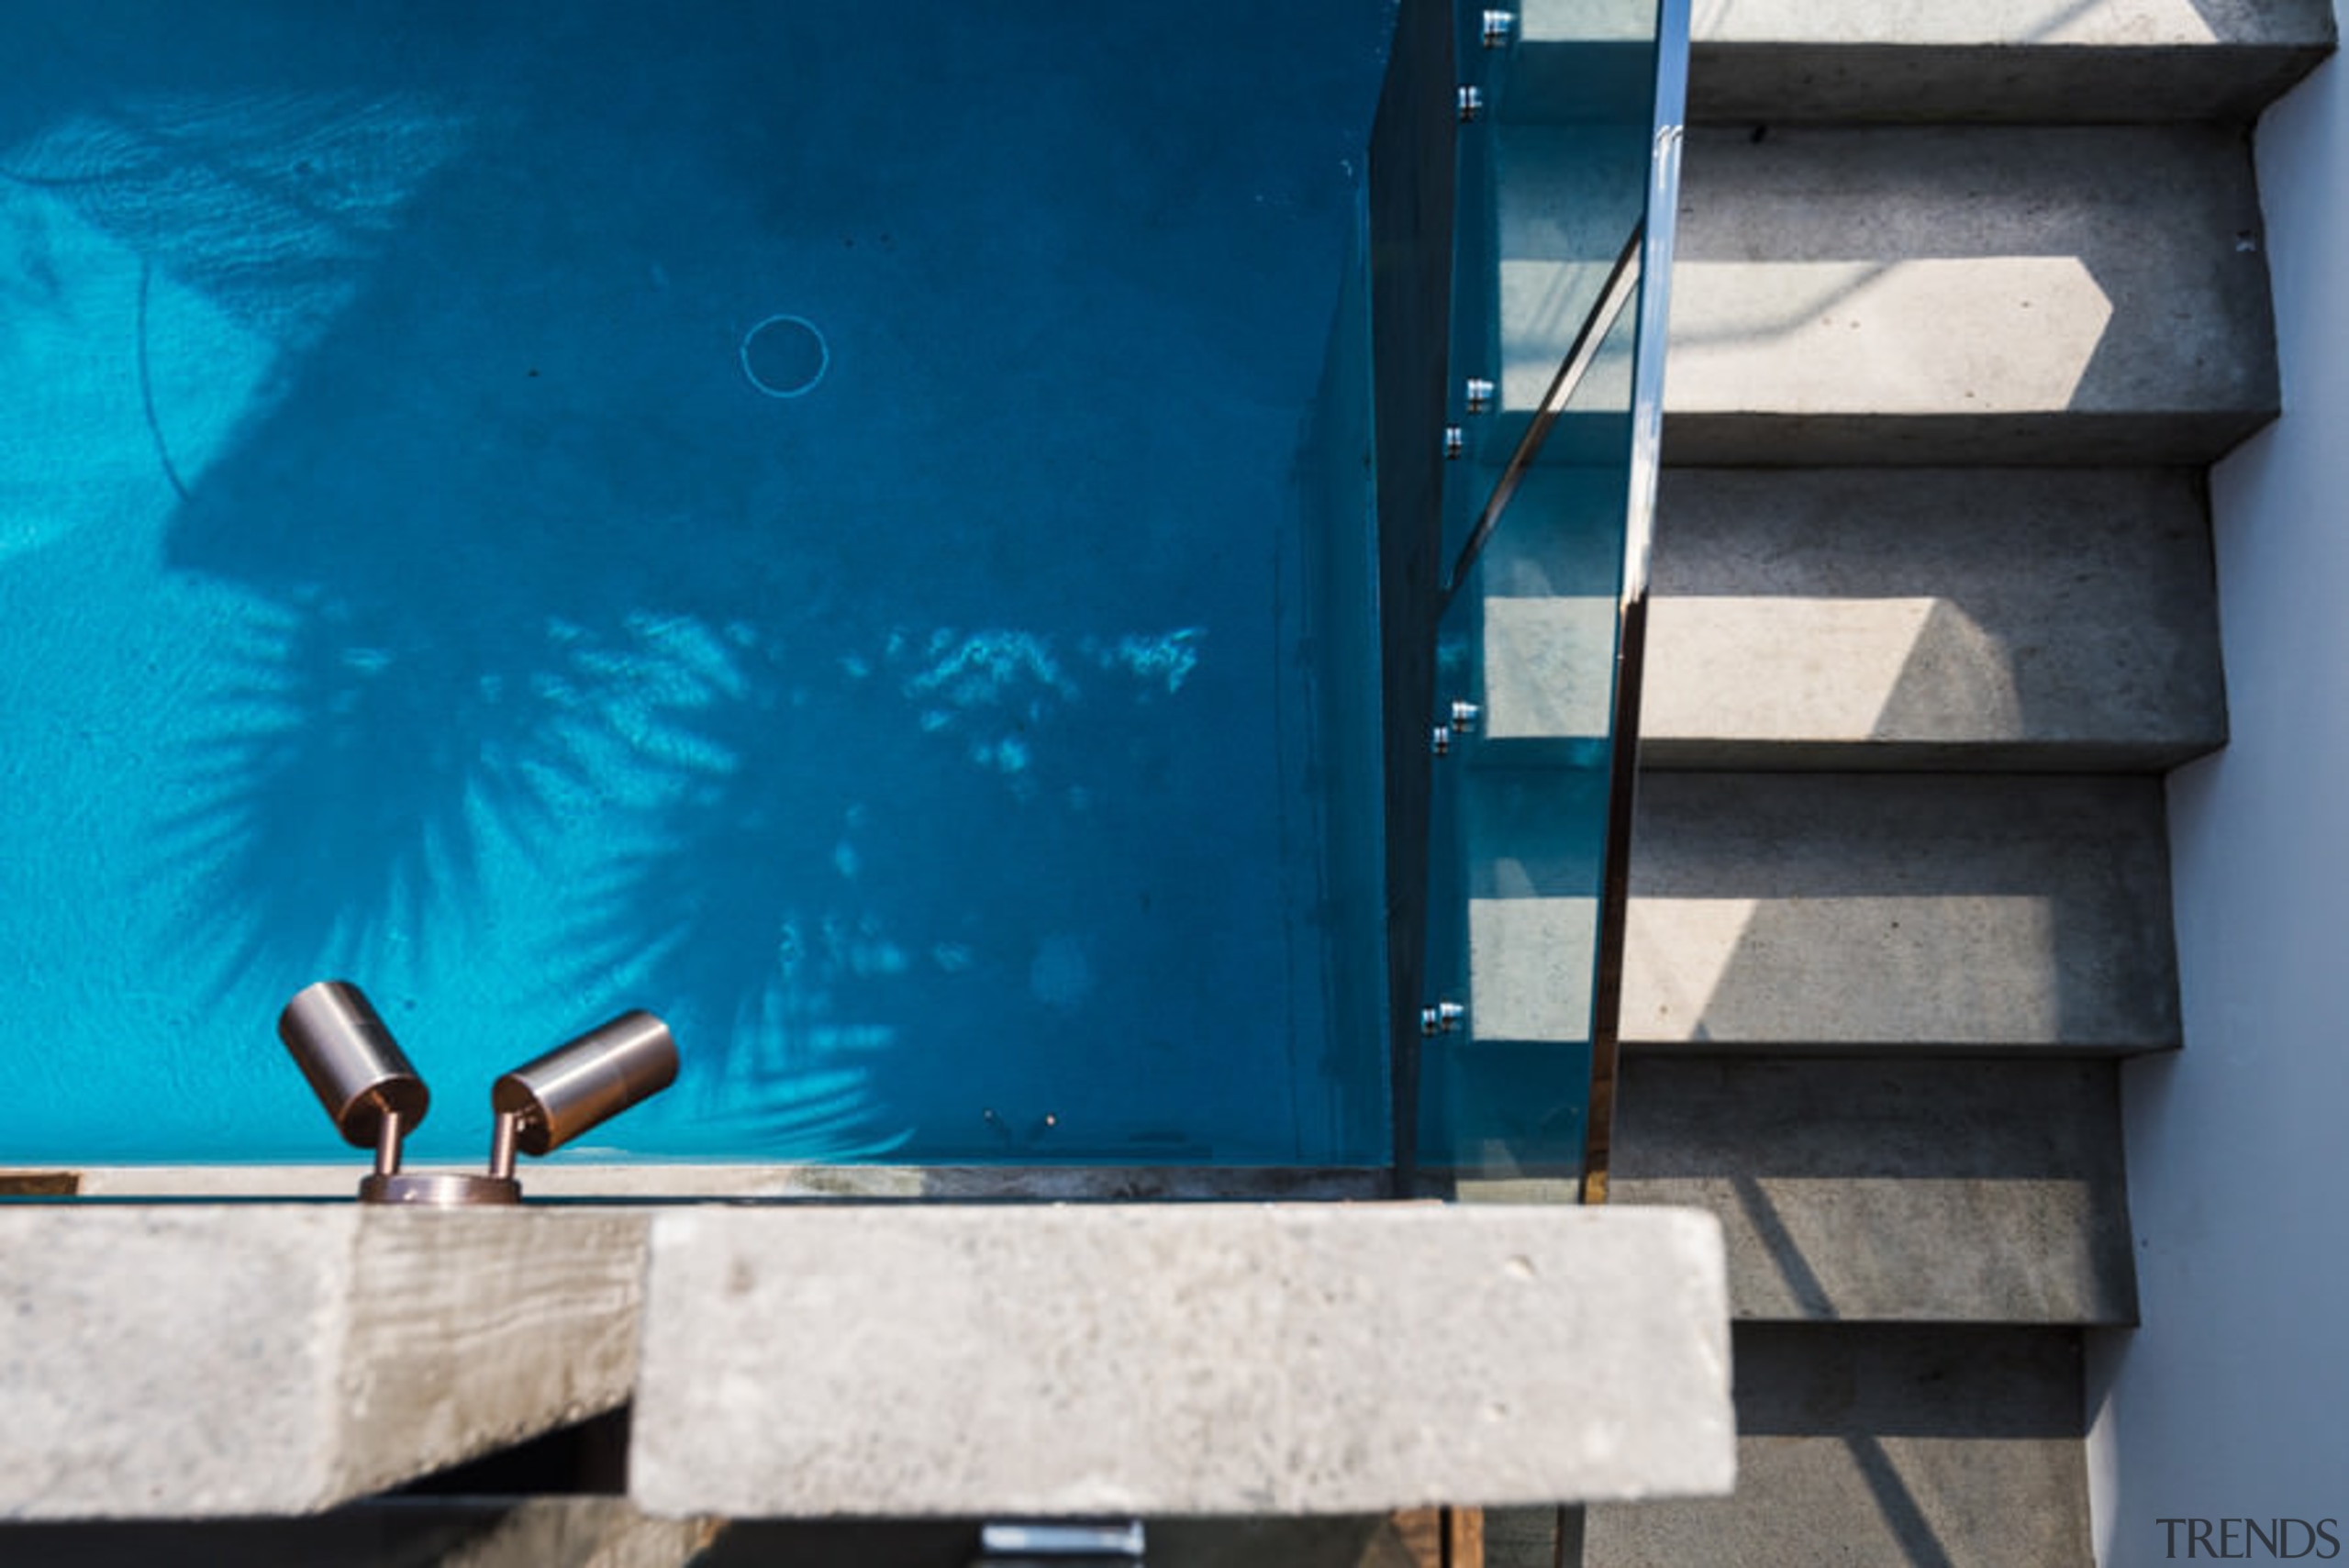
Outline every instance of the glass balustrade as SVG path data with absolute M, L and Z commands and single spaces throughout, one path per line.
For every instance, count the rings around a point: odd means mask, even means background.
M 1530 1183 L 1555 1196 L 1602 1173 L 1620 982 L 1647 544 L 1660 427 L 1662 354 L 1687 39 L 1685 6 L 1526 6 L 1522 17 L 1464 10 L 1459 31 L 1481 69 L 1475 117 L 1462 125 L 1462 191 L 1453 335 L 1461 437 L 1445 494 L 1445 576 L 1436 606 L 1429 905 L 1415 1140 L 1420 1184 L 1453 1191 L 1462 1183 Z

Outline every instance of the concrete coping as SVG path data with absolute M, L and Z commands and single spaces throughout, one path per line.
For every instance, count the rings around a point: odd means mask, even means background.
M 1733 1471 L 1723 1242 L 1710 1217 L 1684 1211 L 1315 1203 L 1002 1205 L 852 1202 L 654 1208 L 571 1205 L 440 1213 L 340 1204 L 64 1202 L 0 1206 L 0 1520 L 266 1518 L 317 1512 L 635 1400 L 631 1492 L 662 1517 L 828 1518 L 1025 1514 L 1355 1514 L 1439 1501 L 1465 1505 L 1723 1493 Z
M 1356 1514 L 1434 1503 L 1492 1506 L 1726 1493 L 1734 1467 L 1722 1240 L 1711 1217 L 1683 1210 L 1395 1205 L 686 1208 L 654 1220 L 631 1448 L 631 1496 L 649 1514 L 755 1518 Z
M 1393 1181 L 1386 1167 L 1279 1167 L 1014 1165 L 761 1164 L 558 1160 L 523 1162 L 518 1172 L 526 1200 L 604 1201 L 812 1199 L 936 1201 L 1026 1199 L 1057 1201 L 1195 1199 L 1311 1201 L 1377 1199 L 1389 1195 Z M 352 1198 L 370 1164 L 362 1158 L 331 1163 L 0 1167 L 1 1195 L 66 1195 L 115 1200 L 157 1199 Z
M 342 1205 L 62 1205 L 0 1207 L 0 1520 L 41 1520 L 281 1516 L 318 1511 L 623 1404 L 633 1381 L 647 1216 L 618 1210 L 420 1211 Z

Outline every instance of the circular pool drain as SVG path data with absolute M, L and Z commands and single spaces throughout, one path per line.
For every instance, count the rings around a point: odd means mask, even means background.
M 744 335 L 738 350 L 743 373 L 754 388 L 769 397 L 795 399 L 815 389 L 829 369 L 830 356 L 827 340 L 815 324 L 798 316 L 779 313 L 756 323 Z

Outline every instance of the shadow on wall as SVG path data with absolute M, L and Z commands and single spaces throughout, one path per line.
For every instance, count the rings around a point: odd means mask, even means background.
M 1274 557 L 1330 310 L 1344 252 L 1381 30 L 1364 26 L 1363 54 L 1265 44 L 1284 90 L 1163 69 L 1212 20 L 1143 14 L 1085 39 L 1085 71 L 1052 70 L 1057 9 L 1030 6 L 887 35 L 819 7 L 732 13 L 687 36 L 636 6 L 576 6 L 528 29 L 460 7 L 359 6 L 332 26 L 273 3 L 220 7 L 201 39 L 127 1 L 20 21 L 38 70 L 0 118 L 24 291 L 44 275 L 37 224 L 71 221 L 141 258 L 130 336 L 150 458 L 179 499 L 163 546 L 171 571 L 237 590 L 193 688 L 158 864 L 208 889 L 209 968 L 222 994 L 412 962 L 440 923 L 516 965 L 516 990 L 578 1024 L 624 993 L 731 1047 L 692 1116 L 704 1125 L 752 1081 L 765 1145 L 806 1155 L 877 1151 L 916 1127 L 1002 1154 L 1046 1113 L 1108 1122 L 1165 1079 L 1185 1045 L 1231 1032 L 1223 997 L 1275 992 L 1286 853 L 1314 853 L 1269 749 L 1222 746 L 1223 715 L 1263 713 L 1312 677 L 1279 642 Z M 266 371 L 233 386 L 206 375 L 149 274 L 265 344 Z M 785 375 L 754 329 L 780 313 L 814 325 L 821 377 Z M 1277 1010 L 1239 1053 L 1277 1054 L 1315 1018 Z M 1274 1149 L 1291 1129 L 1275 1095 L 1239 1136 Z M 1020 1039 L 1019 1065 L 974 1042 Z

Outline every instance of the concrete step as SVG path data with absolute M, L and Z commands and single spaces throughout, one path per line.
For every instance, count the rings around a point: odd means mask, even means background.
M 2084 1053 L 2143 1051 L 2176 1046 L 2178 1026 L 2161 785 L 2156 779 L 2019 775 L 1682 773 L 1644 775 L 1635 828 L 1621 1026 L 1626 1045 L 1701 1050 Z
M 2223 744 L 2226 722 L 2207 513 L 2200 477 L 2189 470 L 1681 470 L 1664 473 L 1659 501 L 1642 735 L 1643 761 L 1657 768 L 2161 771 Z M 1620 475 L 1547 467 L 1531 473 L 1483 558 L 1480 650 L 1486 724 L 1479 752 L 1489 762 L 1530 761 L 1608 731 L 1615 599 L 1614 553 L 1599 532 Z
M 1912 1321 L 2121 1325 L 2137 1314 L 2114 1062 L 2107 1061 L 1685 1058 L 1632 1053 L 1622 1061 L 1609 1201 L 1704 1207 L 1719 1217 L 1726 1236 L 1733 1316 L 1741 1319 Z
M 2184 470 L 1676 470 L 1664 474 L 1658 507 L 1642 757 L 1655 767 L 2165 770 L 2224 743 L 2225 706 L 2207 510 L 2199 475 Z
M 2210 119 L 2246 121 L 2332 51 L 2335 26 L 2328 0 L 1973 0 L 1959 6 L 1885 5 L 1879 0 L 1698 0 L 1690 71 L 1690 115 L 1699 121 L 1842 120 L 2095 122 Z M 1572 10 L 1561 0 L 1528 5 L 1529 42 L 1540 14 Z
M 1821 128 L 1753 136 L 1734 129 L 1691 132 L 1687 147 L 1667 382 L 1667 454 L 1683 462 L 2207 462 L 2275 416 L 2279 399 L 2257 202 L 2246 143 L 2232 130 L 2196 127 Z
M 2081 1351 L 2076 1329 L 1749 1325 L 1736 1328 L 1739 1488 L 1730 1499 L 1592 1507 L 1586 1522 L 1586 1568 L 1781 1568 L 1787 1564 L 1944 1564 L 1951 1568 L 2087 1568 L 2092 1562 L 2082 1427 Z
M 2212 461 L 2275 416 L 2279 401 L 2260 219 L 2246 143 L 2235 129 L 2199 126 L 1842 128 L 1693 130 L 1687 135 L 1666 390 L 1665 459 L 1683 465 L 2198 464 Z M 1568 349 L 1626 228 L 1624 193 L 1573 128 L 1497 126 L 1500 408 L 1477 431 L 1480 459 L 1508 450 Z M 1619 333 L 1550 445 L 1552 462 L 1585 462 L 1620 434 L 1628 385 L 1629 332 Z
M 2335 29 L 2329 0 L 1971 0 L 1966 5 L 1887 5 L 1873 0 L 1697 0 L 1689 79 L 1689 114 L 1695 122 L 1809 120 L 2114 123 L 2210 119 L 2246 121 L 2332 52 Z M 1653 8 L 1620 1 L 1521 0 L 1520 37 L 1508 60 L 1500 112 L 1519 120 L 1589 120 L 1607 108 L 1629 112 L 1620 83 L 1639 80 Z

